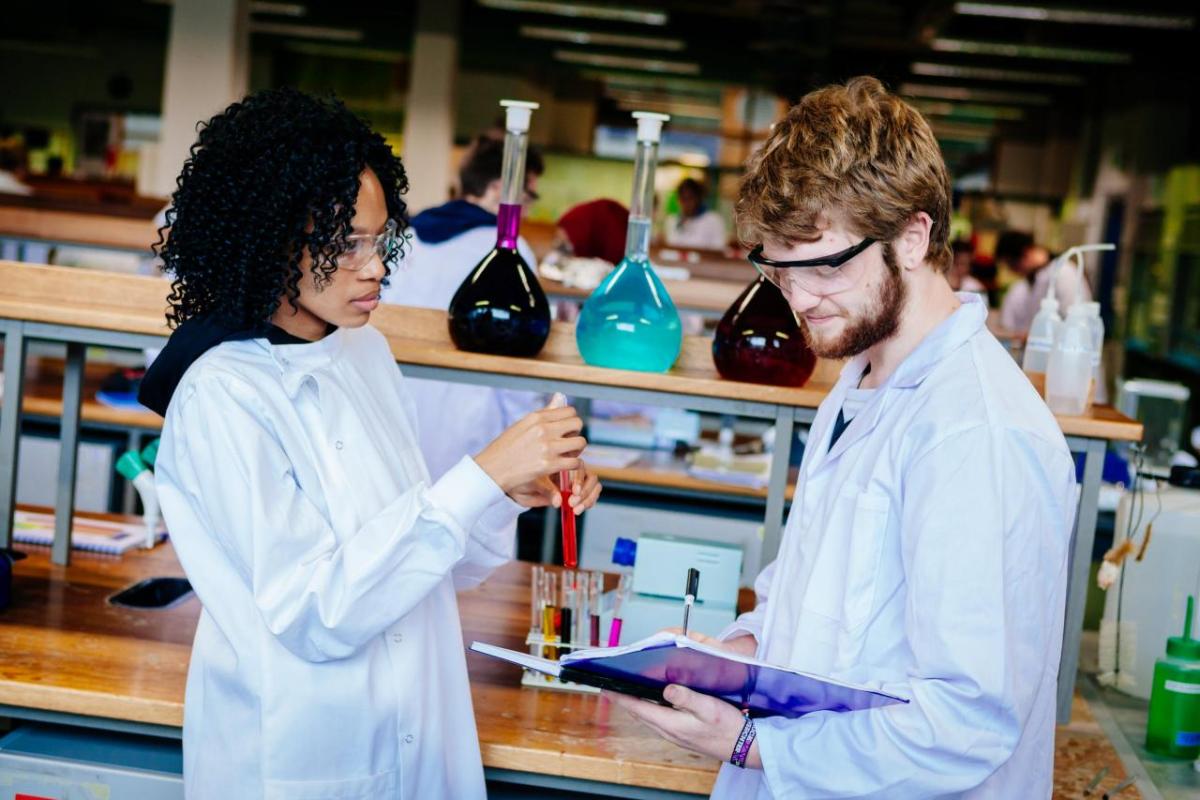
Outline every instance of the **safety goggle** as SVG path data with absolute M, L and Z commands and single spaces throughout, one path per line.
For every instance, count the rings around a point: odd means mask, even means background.
M 762 243 L 757 246 L 746 256 L 764 278 L 779 288 L 786 295 L 798 289 L 811 294 L 832 294 L 849 288 L 857 282 L 859 271 L 845 267 L 849 262 L 877 241 L 867 237 L 854 246 L 830 255 L 811 259 L 783 261 L 775 261 L 764 256 Z
M 395 261 L 399 255 L 405 238 L 399 234 L 399 224 L 394 220 L 388 220 L 383 231 L 379 234 L 355 234 L 346 237 L 344 248 L 340 250 L 336 258 L 337 268 L 353 272 L 360 270 L 369 263 L 372 257 L 378 257 L 385 265 Z

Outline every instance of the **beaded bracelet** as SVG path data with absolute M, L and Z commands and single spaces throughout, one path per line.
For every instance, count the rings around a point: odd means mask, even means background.
M 756 737 L 756 731 L 753 720 L 747 713 L 744 724 L 736 742 L 733 752 L 730 758 L 730 764 L 744 769 L 753 743 Z

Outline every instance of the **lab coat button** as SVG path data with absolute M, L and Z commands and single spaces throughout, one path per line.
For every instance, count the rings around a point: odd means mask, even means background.
M 392 641 L 397 644 L 402 643 L 403 639 L 402 634 L 398 633 L 392 633 Z
M 415 737 L 411 734 L 407 734 L 404 739 L 405 743 L 410 744 L 414 743 L 414 739 Z
M 337 440 L 336 442 L 335 440 L 335 449 L 339 450 L 339 451 L 343 449 L 343 443 L 341 440 Z

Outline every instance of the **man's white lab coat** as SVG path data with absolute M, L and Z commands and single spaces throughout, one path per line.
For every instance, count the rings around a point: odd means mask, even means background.
M 408 379 L 406 383 L 414 400 L 420 431 L 420 445 L 431 475 L 436 479 L 466 455 L 475 455 L 516 421 L 544 405 L 543 398 L 533 393 L 423 379 Z M 476 227 L 438 244 L 423 243 L 414 233 L 401 267 L 393 272 L 382 294 L 382 302 L 446 310 L 462 282 L 496 244 L 495 227 Z M 536 269 L 536 257 L 522 237 L 518 242 L 518 251 L 532 269 Z
M 512 555 L 517 507 L 471 459 L 465 459 L 432 485 L 418 449 L 413 409 L 384 337 L 370 327 L 337 331 L 315 344 L 272 346 L 262 339 L 223 343 L 190 366 L 169 405 L 156 466 L 156 487 L 177 554 L 203 605 L 189 669 L 184 722 L 185 785 L 188 798 L 310 800 L 317 798 L 483 798 L 485 791 L 454 588 L 475 585 Z
M 976 296 L 960 294 L 963 305 L 923 341 L 852 420 L 831 450 L 830 432 L 848 389 L 858 385 L 867 362 L 863 355 L 852 360 L 816 414 L 778 559 L 757 580 L 758 605 L 723 634 L 754 633 L 764 660 L 874 686 L 912 700 L 907 704 L 850 713 L 817 712 L 795 720 L 774 718 L 757 721 L 758 740 L 765 771 L 723 766 L 713 796 L 719 798 L 1048 798 L 1051 792 L 1057 671 L 1062 640 L 1068 546 L 1077 501 L 1073 464 L 1057 423 L 1011 358 L 985 328 L 986 307 Z

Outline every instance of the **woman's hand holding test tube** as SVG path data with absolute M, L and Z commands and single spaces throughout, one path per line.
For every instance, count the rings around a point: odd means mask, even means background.
M 573 407 L 567 406 L 561 394 L 556 394 L 547 407 L 526 416 L 506 430 L 474 458 L 476 462 L 514 501 L 528 508 L 551 506 L 562 509 L 564 501 L 563 493 L 556 481 L 564 473 L 575 472 L 567 504 L 576 516 L 594 506 L 602 490 L 599 481 L 579 457 L 587 442 L 580 434 L 584 425 Z

